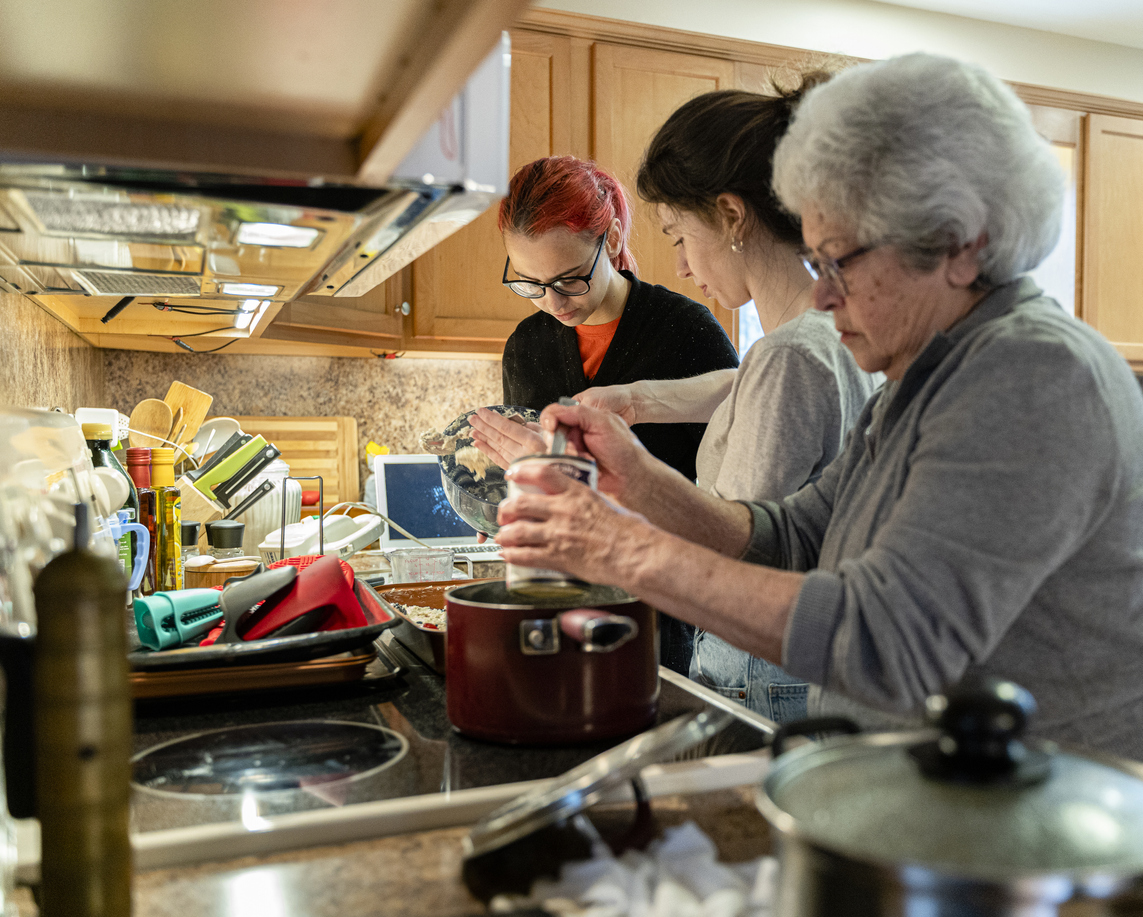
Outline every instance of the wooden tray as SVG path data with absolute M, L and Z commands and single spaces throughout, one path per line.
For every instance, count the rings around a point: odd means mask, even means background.
M 371 647 L 366 651 L 348 652 L 333 656 L 303 661 L 196 669 L 134 671 L 130 673 L 132 694 L 135 699 L 174 697 L 238 692 L 264 689 L 354 682 L 362 679 L 369 664 L 376 656 Z

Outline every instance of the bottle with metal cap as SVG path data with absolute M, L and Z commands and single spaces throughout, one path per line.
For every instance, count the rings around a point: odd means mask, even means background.
M 90 451 L 93 466 L 111 469 L 123 475 L 129 486 L 129 495 L 123 508 L 129 511 L 129 522 L 137 522 L 139 515 L 139 502 L 137 490 L 134 482 L 110 448 L 113 435 L 111 425 L 103 423 L 84 423 L 81 428 Z M 119 538 L 118 551 L 121 565 L 129 576 L 134 557 L 136 536 L 132 533 L 126 533 Z

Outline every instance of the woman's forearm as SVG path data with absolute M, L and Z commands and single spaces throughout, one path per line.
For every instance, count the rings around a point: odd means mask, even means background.
M 631 385 L 634 416 L 634 423 L 651 423 L 708 422 L 716 409 L 729 394 L 737 371 L 733 369 L 724 369 L 684 379 L 664 380 L 641 380 Z
M 804 575 L 736 561 L 644 524 L 616 553 L 616 583 L 658 609 L 711 632 L 745 651 L 781 664 L 785 626 L 796 601 Z

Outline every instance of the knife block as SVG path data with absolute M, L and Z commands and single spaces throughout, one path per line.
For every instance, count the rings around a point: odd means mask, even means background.
M 198 549 L 200 554 L 209 553 L 210 549 L 206 534 L 205 524 L 223 518 L 224 512 L 220 504 L 207 498 L 193 484 L 184 474 L 176 482 L 181 494 L 181 518 L 185 521 L 196 521 L 202 523 L 199 530 Z

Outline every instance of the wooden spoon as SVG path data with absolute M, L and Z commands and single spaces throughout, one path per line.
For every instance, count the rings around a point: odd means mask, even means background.
M 129 440 L 132 447 L 152 448 L 165 446 L 164 439 L 170 431 L 173 417 L 170 407 L 163 400 L 150 398 L 142 401 L 132 410 L 129 421 Z
M 166 437 L 169 443 L 173 446 L 178 445 L 178 440 L 175 433 L 181 432 L 180 426 L 182 422 L 183 414 L 183 407 L 179 406 L 174 412 L 170 431 Z

